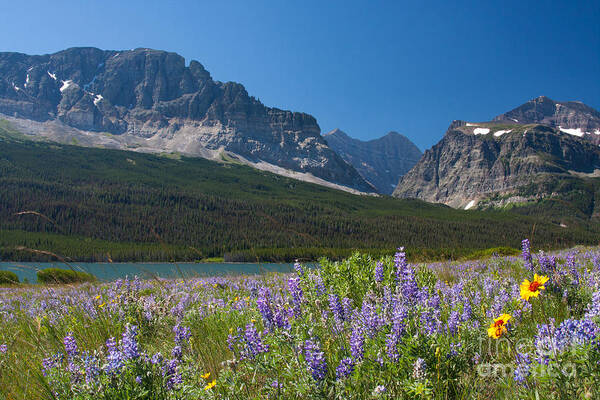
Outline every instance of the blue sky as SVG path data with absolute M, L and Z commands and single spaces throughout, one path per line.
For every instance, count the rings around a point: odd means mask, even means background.
M 428 1 L 209 1 L 64 1 L 53 1 L 3 2 L 3 22 L 0 27 L 0 51 L 16 51 L 32 54 L 44 54 L 75 46 L 92 46 L 114 50 L 147 47 L 173 51 L 202 63 L 216 80 L 242 82 L 249 92 L 267 105 L 310 113 L 316 117 L 323 132 L 339 127 L 355 138 L 366 139 L 378 137 L 393 129 L 404 134 L 424 150 L 439 141 L 452 119 L 484 121 L 542 94 L 557 100 L 579 100 L 600 110 L 600 1 L 459 1 L 434 0 Z

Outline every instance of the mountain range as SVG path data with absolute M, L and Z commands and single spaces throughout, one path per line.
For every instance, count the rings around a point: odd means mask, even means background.
M 393 131 L 380 138 L 367 141 L 363 141 L 349 137 L 346 133 L 339 129 L 335 129 L 324 135 L 329 146 L 358 171 L 361 176 L 375 187 L 381 194 L 392 194 L 398 183 L 400 177 L 410 170 L 419 160 L 422 154 L 416 145 L 403 135 Z
M 52 54 L 35 56 L 18 53 L 0 53 L 0 117 L 28 138 L 84 146 L 206 158 L 224 163 L 243 164 L 281 175 L 355 193 L 378 193 L 403 198 L 414 198 L 461 208 L 523 207 L 549 200 L 563 200 L 581 190 L 586 191 L 586 205 L 578 208 L 587 218 L 598 214 L 595 186 L 587 183 L 600 177 L 600 112 L 577 101 L 561 102 L 542 96 L 484 122 L 453 121 L 439 143 L 423 153 L 405 136 L 392 132 L 376 140 L 360 141 L 337 129 L 323 135 L 315 118 L 309 114 L 268 107 L 252 96 L 239 83 L 215 81 L 198 60 L 189 62 L 175 53 L 143 48 L 125 51 L 112 51 L 86 47 L 69 49 Z

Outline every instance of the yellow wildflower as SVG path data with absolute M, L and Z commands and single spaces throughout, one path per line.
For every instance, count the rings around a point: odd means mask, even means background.
M 522 298 L 527 301 L 532 297 L 538 297 L 541 291 L 545 289 L 544 285 L 549 279 L 548 277 L 535 274 L 533 281 L 529 282 L 526 278 L 520 286 L 520 294 Z
M 488 329 L 488 335 L 493 338 L 497 339 L 503 335 L 507 330 L 506 325 L 512 317 L 508 314 L 503 314 L 496 318 L 493 322 Z
M 213 381 L 209 383 L 205 386 L 204 390 L 209 390 L 213 388 L 216 384 L 216 380 L 213 380 Z

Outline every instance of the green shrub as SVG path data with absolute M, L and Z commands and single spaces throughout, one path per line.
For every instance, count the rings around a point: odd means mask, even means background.
M 515 256 L 520 255 L 522 251 L 514 248 L 506 247 L 496 247 L 482 250 L 475 251 L 462 259 L 465 259 L 471 260 L 494 257 Z
M 91 274 L 79 271 L 68 270 L 56 268 L 46 268 L 48 269 L 41 270 L 37 272 L 37 276 L 38 282 L 48 284 L 62 284 L 71 283 L 92 282 L 98 280 L 95 276 Z
M 17 284 L 19 283 L 19 279 L 17 275 L 14 272 L 10 271 L 0 271 L 0 284 Z

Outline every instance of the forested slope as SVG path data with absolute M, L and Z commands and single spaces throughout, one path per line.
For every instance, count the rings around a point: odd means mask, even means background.
M 464 211 L 414 200 L 403 200 L 386 197 L 358 196 L 256 170 L 242 165 L 169 155 L 157 155 L 29 141 L 2 123 L 0 146 L 0 256 L 4 259 L 38 259 L 43 256 L 16 248 L 20 246 L 54 252 L 79 260 L 191 260 L 227 254 L 230 259 L 287 259 L 305 257 L 346 255 L 353 248 L 392 252 L 397 246 L 407 246 L 417 256 L 423 248 L 435 255 L 462 255 L 471 250 L 500 246 L 518 247 L 522 237 L 532 237 L 537 247 L 559 247 L 582 243 L 593 244 L 597 242 L 599 228 L 584 222 L 564 228 L 536 217 L 497 211 Z M 49 219 L 33 214 L 18 214 L 24 211 L 36 211 Z

